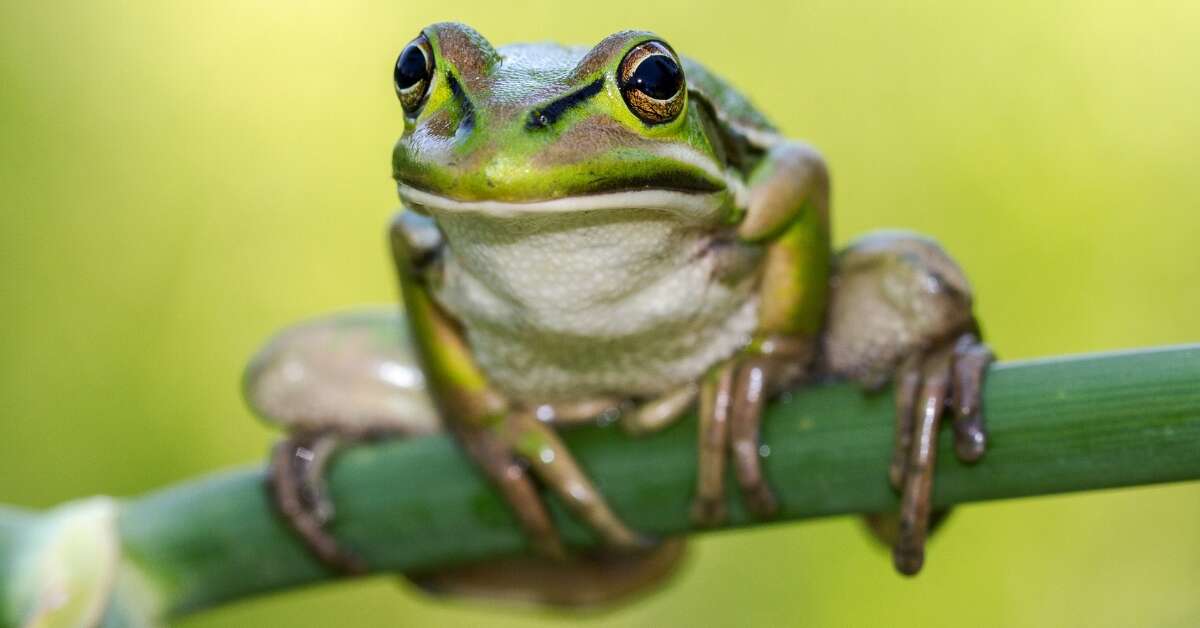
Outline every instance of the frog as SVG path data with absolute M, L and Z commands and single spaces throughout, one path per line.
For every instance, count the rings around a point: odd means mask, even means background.
M 362 440 L 450 433 L 505 500 L 529 542 L 530 556 L 412 576 L 429 590 L 530 595 L 542 602 L 571 604 L 609 601 L 663 580 L 680 560 L 682 541 L 656 539 L 627 525 L 572 456 L 560 433 L 575 425 L 600 422 L 634 437 L 664 429 L 694 411 L 698 418 L 697 473 L 690 516 L 701 527 L 724 522 L 730 477 L 750 514 L 770 519 L 780 506 L 763 469 L 760 430 L 764 406 L 773 396 L 831 379 L 847 379 L 872 392 L 894 385 L 895 437 L 887 479 L 900 495 L 899 513 L 872 519 L 893 548 L 894 568 L 909 576 L 921 570 L 932 519 L 932 483 L 939 426 L 949 417 L 959 459 L 978 462 L 988 446 L 981 394 L 992 352 L 980 337 L 971 288 L 962 270 L 934 240 L 903 231 L 871 232 L 835 252 L 830 227 L 831 183 L 825 160 L 811 145 L 787 138 L 738 90 L 652 32 L 632 30 L 609 35 L 591 47 L 540 43 L 495 47 L 468 25 L 446 22 L 426 27 L 399 52 L 392 76 L 404 128 L 392 152 L 392 171 L 401 205 L 387 235 L 403 307 L 341 313 L 301 324 L 279 334 L 252 360 L 244 380 L 246 397 L 255 412 L 288 432 L 272 452 L 267 482 L 276 508 L 315 557 L 343 573 L 368 572 L 371 559 L 343 546 L 327 530 L 336 510 L 323 476 L 339 450 Z M 544 502 L 548 491 L 595 533 L 603 549 L 583 555 L 566 549 Z

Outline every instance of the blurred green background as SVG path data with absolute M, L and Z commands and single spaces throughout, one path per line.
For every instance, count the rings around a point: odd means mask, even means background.
M 394 298 L 382 230 L 395 205 L 389 150 L 403 124 L 389 78 L 396 53 L 424 24 L 449 18 L 469 22 L 497 44 L 545 38 L 588 45 L 623 27 L 650 28 L 740 86 L 788 133 L 820 146 L 835 173 L 835 229 L 840 242 L 871 228 L 900 225 L 936 236 L 969 270 L 989 339 L 1004 358 L 1023 358 L 1200 340 L 1200 176 L 1200 3 L 1167 1 L 773 3 L 619 2 L 456 2 L 268 3 L 5 2 L 0 8 L 0 502 L 40 507 L 91 493 L 134 494 L 219 468 L 260 460 L 275 435 L 248 415 L 237 390 L 241 365 L 270 332 L 297 319 L 355 304 Z M 1200 622 L 1200 486 L 1192 484 L 962 507 L 932 544 L 930 564 L 917 580 L 901 579 L 852 518 L 710 535 L 697 541 L 687 567 L 667 591 L 614 611 L 573 616 L 430 601 L 384 577 L 253 600 L 186 619 L 181 626 L 470 625 L 760 625 L 1193 626 Z

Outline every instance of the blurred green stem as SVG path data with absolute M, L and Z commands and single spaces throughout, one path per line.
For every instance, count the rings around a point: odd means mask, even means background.
M 940 445 L 935 499 L 938 505 L 1134 485 L 1200 479 L 1200 345 L 997 365 L 991 371 L 984 394 L 992 446 L 982 463 L 969 467 L 956 462 L 948 437 Z M 263 470 L 252 468 L 222 473 L 119 502 L 117 528 L 123 555 L 123 578 L 150 600 L 117 602 L 112 608 L 154 608 L 175 616 L 267 591 L 309 584 L 335 577 L 312 559 L 273 514 L 263 488 Z M 446 436 L 365 445 L 345 452 L 333 467 L 329 483 L 339 509 L 333 532 L 380 571 L 412 571 L 524 552 L 527 547 L 507 508 Z M 764 464 L 781 500 L 783 520 L 895 509 L 897 500 L 885 479 L 892 438 L 891 395 L 865 395 L 849 385 L 837 384 L 813 388 L 777 401 L 768 412 L 763 437 L 770 449 Z M 567 442 L 616 509 L 635 528 L 662 536 L 690 533 L 689 503 L 695 472 L 695 417 L 656 435 L 631 440 L 614 427 L 587 427 L 567 433 Z M 0 509 L 0 575 L 20 553 L 22 533 L 42 519 L 25 512 Z M 591 536 L 554 503 L 550 504 L 566 538 L 573 544 L 591 544 Z M 0 583 L 0 611 L 15 612 L 12 590 L 17 575 L 10 570 Z M 729 527 L 752 524 L 731 487 Z M 107 624 L 124 626 L 131 622 L 110 609 Z

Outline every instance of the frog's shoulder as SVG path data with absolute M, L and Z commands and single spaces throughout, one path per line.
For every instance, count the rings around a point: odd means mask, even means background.
M 718 121 L 749 144 L 758 148 L 765 148 L 778 141 L 778 131 L 756 107 L 745 96 L 726 81 L 709 70 L 703 64 L 684 56 L 682 60 L 689 91 L 706 105 Z

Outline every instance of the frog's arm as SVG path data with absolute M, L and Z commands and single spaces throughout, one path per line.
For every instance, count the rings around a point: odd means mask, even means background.
M 759 425 L 763 404 L 770 392 L 802 381 L 814 356 L 827 304 L 830 265 L 829 184 L 825 163 L 813 149 L 796 141 L 776 140 L 750 172 L 744 210 L 736 227 L 740 240 L 765 246 L 765 258 L 759 290 L 759 320 L 755 335 L 746 350 L 711 373 L 702 383 L 700 397 L 700 426 L 699 471 L 693 515 L 700 523 L 715 524 L 725 517 L 724 469 L 726 450 L 732 455 L 735 473 L 748 506 L 762 517 L 774 513 L 777 504 L 761 472 L 759 449 Z
M 437 280 L 437 270 L 421 263 L 432 258 L 422 247 L 427 230 L 434 227 L 430 219 L 406 210 L 393 223 L 391 240 L 410 329 L 434 399 L 448 424 L 473 458 L 504 493 L 533 542 L 544 555 L 564 555 L 559 537 L 526 469 L 530 470 L 612 546 L 630 548 L 645 547 L 645 540 L 622 523 L 577 464 L 553 429 L 537 419 L 531 408 L 517 407 L 492 387 L 470 352 L 466 337 L 457 323 L 433 300 L 430 282 Z
M 822 325 L 827 299 L 831 253 L 829 207 L 830 203 L 828 174 L 823 159 L 813 148 L 799 142 L 781 141 L 771 147 L 751 173 L 748 182 L 748 198 L 745 214 L 737 228 L 737 236 L 744 241 L 766 244 L 767 258 L 761 285 L 757 348 L 769 353 L 771 348 L 760 345 L 777 336 L 811 339 L 816 337 Z
M 244 378 L 245 395 L 252 409 L 265 420 L 284 427 L 291 435 L 275 448 L 270 477 L 273 496 L 291 526 L 323 560 L 347 571 L 366 567 L 342 549 L 322 529 L 335 513 L 324 484 L 324 469 L 341 447 L 365 436 L 412 437 L 441 431 L 443 427 L 415 356 L 405 317 L 397 306 L 381 306 L 333 314 L 292 326 L 277 335 L 253 357 Z M 567 562 L 537 557 L 522 557 L 406 575 L 414 584 L 431 593 L 574 606 L 614 602 L 667 579 L 679 563 L 684 542 L 670 541 L 647 553 L 599 555 Z

